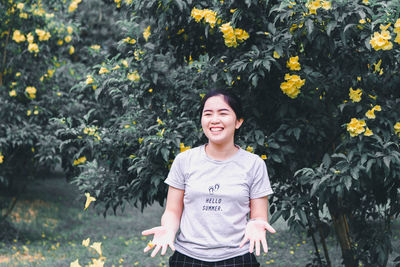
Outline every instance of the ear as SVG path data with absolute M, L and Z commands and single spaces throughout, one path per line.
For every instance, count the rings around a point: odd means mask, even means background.
M 236 123 L 235 128 L 238 129 L 239 129 L 244 121 L 244 120 L 245 119 L 241 118 L 237 120 L 236 119 Z

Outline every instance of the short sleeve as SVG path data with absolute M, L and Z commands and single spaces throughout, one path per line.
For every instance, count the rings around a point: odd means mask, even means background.
M 173 162 L 165 183 L 173 187 L 183 190 L 185 189 L 185 176 L 183 171 L 184 169 L 184 160 L 183 153 L 179 153 Z
M 261 158 L 257 158 L 257 159 L 254 166 L 254 174 L 252 182 L 250 186 L 250 198 L 252 199 L 259 198 L 273 194 L 273 191 L 271 187 L 267 169 L 266 165 L 262 159 Z

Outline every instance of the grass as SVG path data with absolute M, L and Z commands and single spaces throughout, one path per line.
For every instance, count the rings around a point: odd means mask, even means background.
M 148 267 L 163 266 L 168 266 L 168 258 L 171 254 L 170 249 L 165 257 L 158 255 L 152 259 L 149 254 L 144 254 L 143 249 L 151 238 L 142 236 L 140 231 L 159 225 L 160 217 L 164 209 L 158 205 L 146 208 L 142 214 L 138 208 L 127 208 L 124 213 L 120 212 L 116 215 L 110 214 L 105 218 L 101 215 L 97 214 L 91 205 L 87 211 L 83 210 L 85 200 L 84 196 L 80 195 L 74 186 L 66 183 L 64 179 L 59 178 L 55 179 L 36 180 L 29 185 L 26 193 L 16 206 L 11 217 L 11 221 L 16 229 L 12 242 L 0 242 L 0 267 L 11 266 L 68 266 L 77 259 L 82 266 L 87 265 L 100 256 L 95 249 L 82 246 L 82 240 L 90 238 L 90 245 L 94 242 L 101 242 L 102 253 L 105 260 L 105 266 L 144 266 Z M 277 226 L 279 230 L 276 234 L 267 236 L 271 252 L 257 257 L 262 266 L 304 266 L 310 262 L 311 254 L 314 253 L 310 238 L 293 234 L 281 227 Z M 340 266 L 341 257 L 339 249 L 334 240 L 328 240 L 332 266 Z M 400 227 L 398 224 L 394 237 L 396 244 L 399 244 Z

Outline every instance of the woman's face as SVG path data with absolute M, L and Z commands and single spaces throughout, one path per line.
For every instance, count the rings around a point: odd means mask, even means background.
M 234 134 L 235 130 L 239 128 L 243 122 L 243 118 L 238 120 L 235 113 L 225 100 L 223 95 L 217 95 L 210 98 L 206 100 L 202 114 L 201 120 L 202 128 L 204 133 L 207 137 L 210 143 L 221 145 L 229 144 L 234 142 Z

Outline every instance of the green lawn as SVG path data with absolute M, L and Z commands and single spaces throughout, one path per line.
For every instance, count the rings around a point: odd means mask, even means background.
M 164 209 L 158 205 L 146 208 L 142 214 L 138 208 L 127 208 L 124 213 L 119 211 L 116 216 L 109 214 L 105 219 L 101 214 L 97 214 L 91 205 L 87 211 L 83 210 L 85 198 L 79 194 L 74 186 L 66 183 L 63 178 L 34 181 L 28 186 L 28 190 L 16 206 L 11 218 L 17 230 L 11 242 L 0 242 L 0 267 L 7 266 L 68 266 L 77 259 L 82 266 L 87 265 L 94 259 L 100 258 L 98 252 L 91 248 L 84 247 L 81 242 L 85 239 L 90 238 L 90 245 L 94 242 L 101 242 L 101 247 L 106 266 L 167 266 L 170 250 L 166 256 L 157 256 L 153 259 L 142 251 L 149 239 L 141 236 L 141 231 L 148 228 L 159 225 L 160 217 Z M 278 233 L 268 236 L 270 251 L 267 255 L 263 255 L 257 258 L 262 266 L 304 266 L 308 263 L 313 250 L 311 239 L 290 233 L 277 225 Z M 333 266 L 340 266 L 340 251 L 334 240 L 329 239 L 330 255 Z M 400 228 L 398 224 L 393 240 L 399 245 Z

